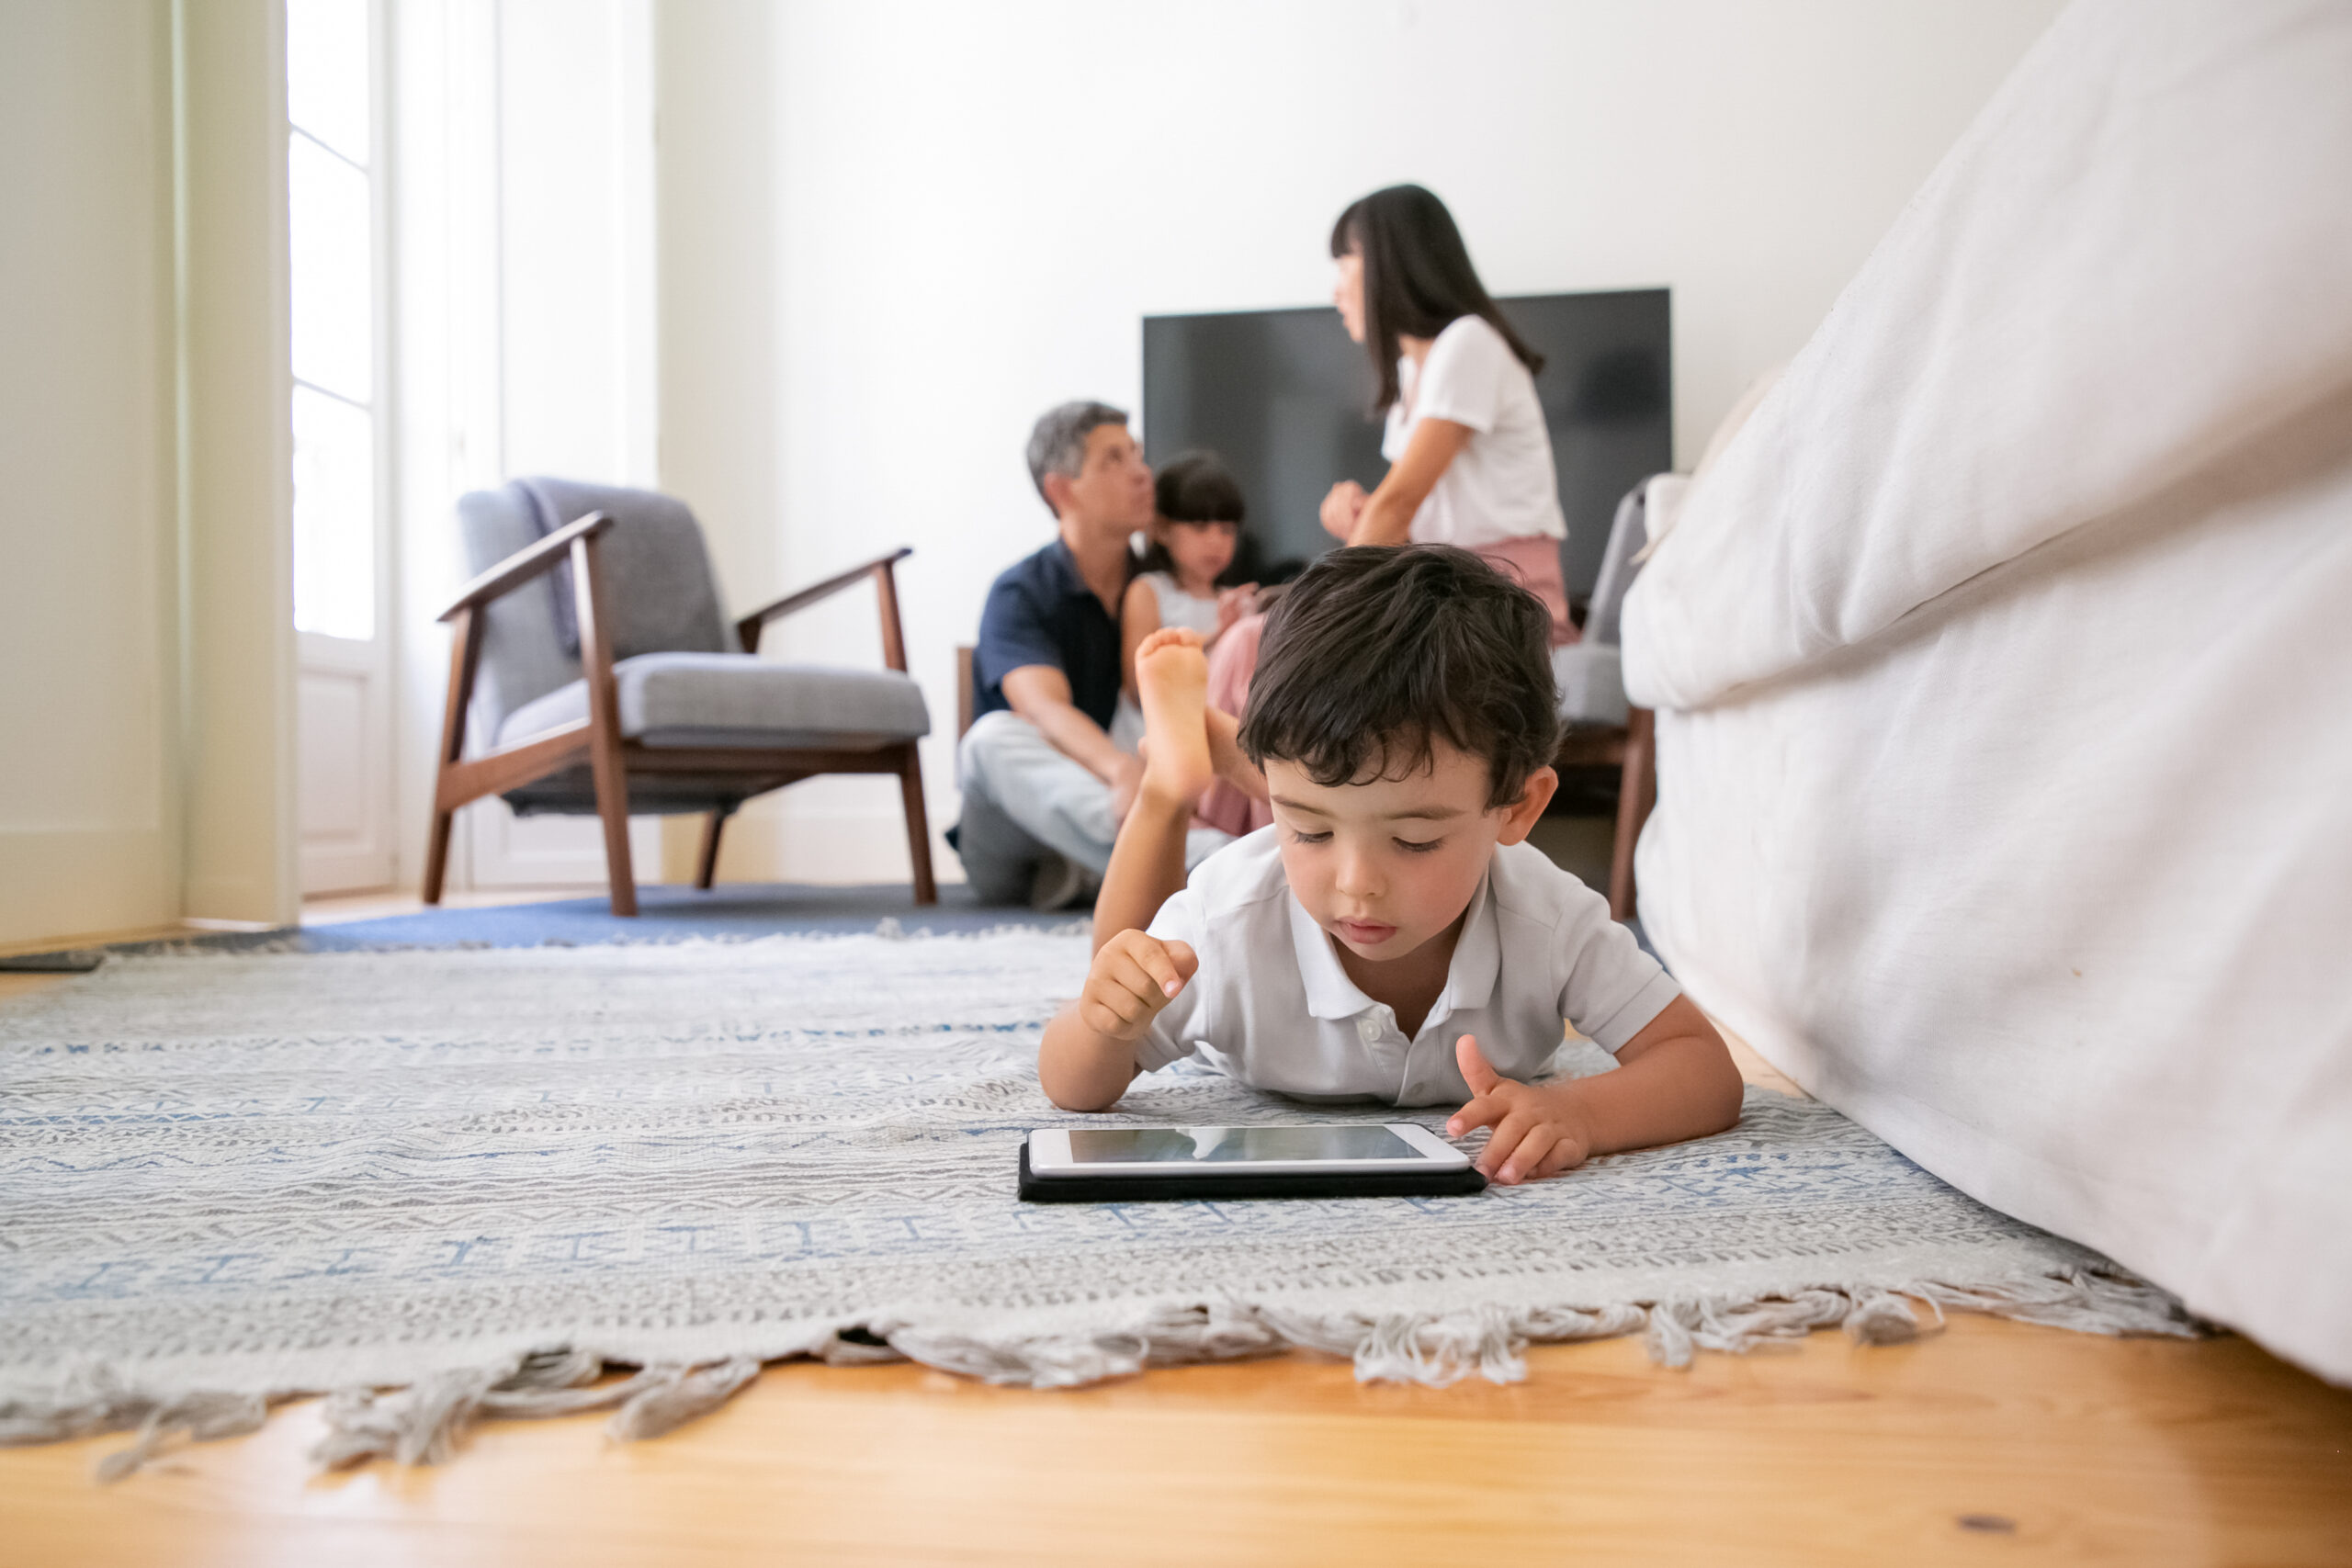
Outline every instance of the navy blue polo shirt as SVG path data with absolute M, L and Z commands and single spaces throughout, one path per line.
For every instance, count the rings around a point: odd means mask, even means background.
M 1001 687 L 1004 675 L 1024 666 L 1047 665 L 1061 669 L 1069 682 L 1073 705 L 1107 731 L 1113 722 L 1121 686 L 1119 625 L 1086 583 L 1066 545 L 1057 538 L 1001 573 L 991 587 L 984 607 L 974 660 L 978 716 L 1010 709 Z

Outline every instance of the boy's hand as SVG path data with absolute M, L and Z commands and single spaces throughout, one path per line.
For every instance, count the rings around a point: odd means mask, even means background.
M 1479 1126 L 1495 1128 L 1476 1164 L 1490 1179 L 1507 1185 L 1552 1175 L 1584 1163 L 1593 1141 L 1589 1122 L 1575 1095 L 1565 1086 L 1540 1088 L 1500 1077 L 1487 1063 L 1473 1036 L 1464 1035 L 1457 1044 L 1457 1061 L 1474 1097 L 1448 1121 L 1447 1134 L 1457 1137 Z
M 1182 988 L 1198 968 L 1197 954 L 1185 942 L 1164 942 L 1131 928 L 1115 934 L 1096 952 L 1079 1005 L 1080 1017 L 1088 1028 L 1105 1037 L 1130 1043 L 1141 1038 L 1155 1017 Z

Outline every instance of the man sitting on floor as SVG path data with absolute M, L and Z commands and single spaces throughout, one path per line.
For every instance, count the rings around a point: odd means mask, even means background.
M 1034 482 L 1058 521 L 1058 537 L 1001 573 L 986 600 L 974 662 L 977 719 L 961 743 L 958 760 L 964 804 L 955 842 L 980 901 L 1059 908 L 1086 898 L 1099 884 L 1118 829 L 1142 778 L 1134 738 L 1111 735 L 1121 683 L 1118 607 L 1131 574 L 1130 536 L 1149 524 L 1154 502 L 1152 476 L 1119 410 L 1093 401 L 1073 401 L 1046 412 L 1034 428 L 1026 456 Z M 1227 840 L 1215 829 L 1194 829 L 1188 843 L 1187 862 L 1196 863 Z

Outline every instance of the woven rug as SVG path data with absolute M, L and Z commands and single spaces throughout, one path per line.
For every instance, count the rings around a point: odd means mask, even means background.
M 2100 1332 L 2189 1332 L 2175 1303 L 2089 1252 L 1974 1204 L 1826 1107 L 1750 1089 L 1741 1125 L 1713 1139 L 1600 1160 L 1560 1179 L 1469 1198 L 1024 1207 L 1013 1196 L 1017 1148 L 1025 1129 L 1077 1122 L 1045 1101 L 1033 1073 L 1039 1030 L 1084 976 L 1088 944 L 1075 931 L 909 937 L 879 933 L 648 946 L 131 957 L 0 1010 L 0 1440 L 32 1441 L 137 1426 L 126 1470 L 171 1437 L 249 1430 L 277 1397 L 330 1392 L 324 1461 L 439 1458 L 474 1418 L 614 1406 L 619 1436 L 660 1431 L 722 1400 L 771 1359 L 913 1359 L 998 1382 L 1069 1386 L 1160 1365 L 1311 1348 L 1353 1357 L 1362 1375 L 1431 1382 L 1521 1376 L 1527 1342 L 1644 1332 L 1663 1363 L 1841 1324 L 1865 1340 L 1910 1337 L 1924 1308 L 1964 1307 Z M 1182 1066 L 1138 1079 L 1116 1115 L 1128 1123 L 1410 1119 L 1439 1127 L 1444 1111 L 1306 1109 Z M 1561 1071 L 1605 1068 L 1593 1047 L 1571 1043 Z

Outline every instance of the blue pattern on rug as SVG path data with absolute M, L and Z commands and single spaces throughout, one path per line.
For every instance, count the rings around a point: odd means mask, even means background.
M 198 939 L 202 946 L 226 951 L 268 948 L 317 952 L 451 947 L 504 948 L 709 940 L 736 941 L 779 935 L 842 935 L 871 933 L 887 919 L 909 935 L 952 935 L 1010 928 L 1059 930 L 1089 921 L 1087 910 L 1039 913 L 1022 907 L 984 907 L 961 885 L 942 886 L 936 906 L 917 907 L 907 884 L 853 885 L 724 884 L 707 891 L 684 886 L 646 885 L 639 886 L 640 912 L 635 919 L 614 916 L 605 895 L 487 908 L 434 908 L 412 914 L 304 926 L 298 931 L 222 934 Z M 171 943 L 125 945 L 125 953 L 152 952 Z

